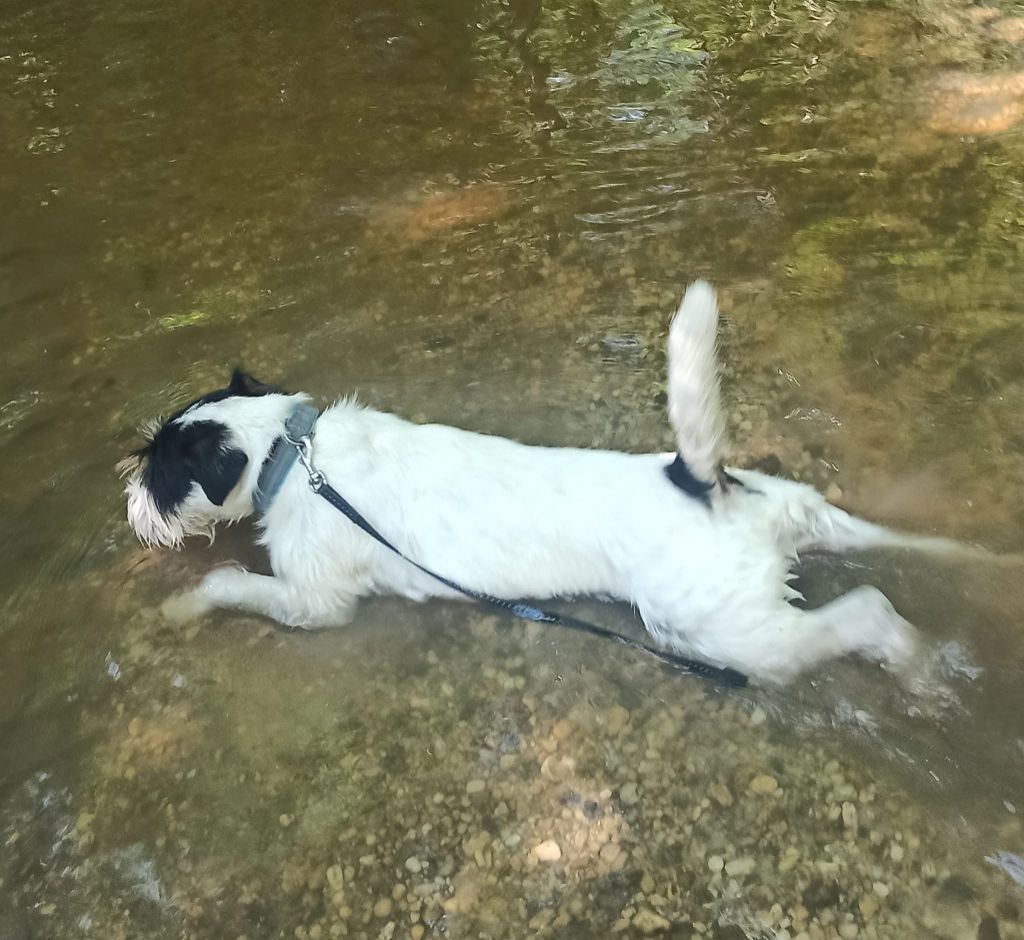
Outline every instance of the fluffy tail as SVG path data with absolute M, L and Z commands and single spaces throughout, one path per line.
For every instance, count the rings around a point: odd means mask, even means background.
M 690 285 L 670 326 L 668 341 L 668 409 L 670 421 L 675 432 L 679 454 L 697 479 L 708 484 L 715 484 L 726 450 L 726 426 L 720 400 L 719 377 L 716 349 L 718 310 L 715 293 L 707 282 L 697 281 Z

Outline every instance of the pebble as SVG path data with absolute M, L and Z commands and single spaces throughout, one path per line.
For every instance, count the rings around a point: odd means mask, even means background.
M 858 813 L 857 808 L 852 802 L 844 802 L 842 805 L 841 815 L 844 826 L 848 829 L 856 829 L 858 821 Z
M 651 909 L 642 907 L 632 919 L 632 925 L 643 933 L 650 934 L 667 930 L 671 927 L 671 922 Z
M 637 804 L 640 800 L 638 789 L 636 784 L 631 782 L 620 788 L 619 795 L 620 800 L 624 806 L 631 807 Z
M 562 853 L 559 844 L 553 840 L 546 840 L 533 847 L 532 853 L 540 862 L 555 862 L 561 859 Z
M 761 774 L 754 777 L 751 781 L 748 788 L 750 792 L 756 795 L 769 795 L 775 793 L 779 787 L 777 779 L 773 776 L 769 774 Z
M 423 867 L 419 859 L 415 856 L 409 856 L 405 862 L 405 868 L 412 873 L 417 873 L 421 871 Z
M 606 727 L 609 733 L 613 735 L 619 734 L 628 724 L 630 720 L 630 712 L 620 705 L 614 705 L 607 710 L 606 717 Z
M 466 792 L 471 795 L 480 793 L 485 790 L 486 784 L 484 780 L 478 778 L 468 782 L 466 786 Z
M 382 918 L 386 918 L 391 914 L 393 907 L 393 901 L 389 898 L 380 898 L 375 904 L 373 908 L 373 913 L 375 917 Z
M 708 858 L 707 863 L 708 869 L 714 873 L 721 872 L 725 865 L 724 859 L 718 855 L 713 855 Z
M 752 873 L 756 867 L 756 860 L 751 857 L 743 857 L 734 859 L 725 864 L 725 870 L 728 875 L 741 877 Z
M 557 740 L 561 741 L 567 739 L 570 735 L 572 731 L 572 723 L 566 719 L 561 719 L 555 723 L 552 729 L 552 734 Z
M 865 895 L 860 900 L 858 906 L 861 914 L 865 921 L 871 920 L 875 915 L 879 909 L 879 905 L 876 899 L 870 895 Z
M 723 807 L 728 807 L 733 805 L 734 801 L 732 794 L 727 785 L 720 783 L 715 783 L 709 788 L 709 792 L 712 798 Z
M 780 858 L 778 864 L 778 871 L 783 872 L 788 871 L 795 867 L 801 856 L 800 850 L 793 846 L 789 846 Z

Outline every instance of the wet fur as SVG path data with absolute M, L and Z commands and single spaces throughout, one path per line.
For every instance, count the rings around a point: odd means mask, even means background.
M 879 545 L 908 545 L 943 550 L 953 543 L 893 533 L 834 508 L 811 487 L 767 474 L 722 467 L 727 447 L 715 352 L 718 311 L 712 289 L 700 282 L 688 290 L 669 335 L 669 416 L 677 436 L 678 454 L 633 455 L 607 451 L 538 447 L 440 425 L 417 425 L 343 399 L 325 410 L 317 423 L 314 454 L 318 467 L 354 506 L 409 556 L 472 589 L 508 598 L 594 595 L 632 603 L 653 639 L 677 651 L 735 668 L 765 682 L 781 683 L 829 658 L 852 653 L 911 672 L 920 647 L 916 632 L 877 589 L 863 586 L 814 611 L 794 608 L 791 569 L 799 552 L 814 549 L 845 551 Z M 302 469 L 296 467 L 259 524 L 274 574 L 266 577 L 236 568 L 217 569 L 171 606 L 190 617 L 218 607 L 259 613 L 292 627 L 317 628 L 344 624 L 354 616 L 360 597 L 389 593 L 416 600 L 461 597 L 387 551 L 310 491 Z M 163 423 L 148 445 L 125 465 L 129 522 L 145 544 L 177 547 L 190 534 L 209 534 L 217 523 L 250 515 L 260 468 L 296 402 L 306 401 L 236 373 L 228 387 L 198 400 Z M 168 507 L 169 492 L 187 494 Z

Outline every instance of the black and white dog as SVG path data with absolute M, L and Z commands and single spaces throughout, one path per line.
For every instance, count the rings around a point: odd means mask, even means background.
M 813 611 L 794 608 L 791 566 L 801 550 L 843 551 L 878 546 L 950 547 L 945 540 L 899 534 L 848 515 L 807 485 L 722 465 L 726 443 L 715 348 L 718 313 L 715 294 L 701 281 L 690 286 L 669 331 L 668 402 L 679 453 L 637 455 L 585 449 L 537 447 L 439 425 L 417 425 L 344 399 L 326 409 L 315 423 L 315 465 L 358 511 L 410 558 L 469 588 L 504 598 L 596 596 L 633 603 L 653 638 L 668 647 L 778 684 L 828 658 L 854 652 L 902 671 L 913 666 L 921 647 L 915 630 L 876 588 L 863 586 Z M 360 596 L 391 593 L 415 600 L 461 597 L 384 548 L 310 490 L 306 473 L 295 467 L 274 494 L 259 493 L 261 471 L 305 395 L 284 393 L 236 371 L 227 388 L 203 396 L 159 425 L 146 446 L 124 462 L 129 524 L 145 544 L 178 547 L 189 534 L 212 535 L 215 524 L 252 515 L 260 503 L 259 524 L 274 574 L 270 577 L 232 567 L 213 570 L 178 606 L 195 614 L 217 607 L 250 611 L 294 627 L 317 628 L 344 624 L 353 617 Z

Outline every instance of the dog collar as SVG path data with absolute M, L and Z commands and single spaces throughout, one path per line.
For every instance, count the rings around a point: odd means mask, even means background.
M 284 434 L 277 438 L 261 468 L 253 501 L 254 511 L 261 516 L 266 514 L 299 456 L 299 452 L 294 443 L 312 437 L 315 424 L 319 416 L 317 409 L 307 404 L 299 403 L 286 420 Z

